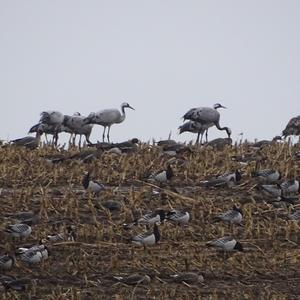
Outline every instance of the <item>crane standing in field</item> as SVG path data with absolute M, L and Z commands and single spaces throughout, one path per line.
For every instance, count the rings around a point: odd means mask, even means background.
M 189 120 L 200 123 L 201 125 L 210 127 L 211 124 L 215 125 L 219 130 L 225 130 L 229 138 L 231 134 L 231 130 L 227 127 L 221 127 L 219 123 L 220 117 L 220 113 L 216 110 L 219 108 L 227 108 L 218 103 L 213 106 L 213 108 L 207 107 L 191 108 L 183 117 L 184 121 Z M 201 134 L 202 128 L 202 126 L 199 130 L 198 134 Z
M 63 124 L 64 116 L 64 115 L 58 111 L 45 111 L 41 113 L 40 123 L 50 125 L 54 127 L 54 133 L 53 138 L 54 136 L 54 142 L 55 146 L 57 146 L 58 136 L 59 131 L 60 133 L 62 122 Z
M 201 145 L 202 143 L 202 141 L 204 133 L 205 133 L 206 138 L 206 142 L 208 142 L 208 128 L 213 126 L 215 124 L 211 123 L 207 124 L 202 124 L 197 122 L 191 121 L 189 121 L 183 124 L 184 125 L 179 126 L 179 134 L 186 132 L 196 133 L 198 134 L 197 136 L 196 143 L 199 143 L 199 138 L 201 134 L 200 143 Z
M 113 124 L 117 124 L 122 122 L 124 121 L 126 116 L 125 112 L 125 108 L 129 108 L 134 110 L 134 108 L 129 105 L 129 104 L 125 102 L 126 103 L 122 103 L 121 108 L 122 113 L 117 109 L 107 109 L 99 111 L 95 113 L 94 112 L 90 113 L 88 117 L 83 120 L 83 124 L 95 124 L 102 125 L 104 128 L 102 137 L 104 142 L 105 136 L 106 127 L 108 127 L 107 138 L 108 142 L 110 142 L 110 128 Z
M 81 139 L 83 134 L 90 145 L 91 143 L 89 139 L 93 126 L 92 124 L 84 124 L 84 119 L 86 118 L 79 113 L 75 113 L 71 116 L 65 115 L 64 118 L 63 125 L 69 129 L 71 133 L 69 144 L 71 141 L 73 133 L 75 136 L 73 140 L 74 145 L 75 143 L 76 135 L 78 134 L 80 135 L 79 142 L 79 147 L 81 147 Z
M 283 130 L 282 135 L 285 139 L 287 136 L 294 135 L 300 135 L 300 115 L 291 119 L 290 120 L 286 126 L 287 127 Z

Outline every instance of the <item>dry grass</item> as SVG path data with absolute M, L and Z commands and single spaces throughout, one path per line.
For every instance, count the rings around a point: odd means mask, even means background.
M 36 243 L 47 235 L 64 231 L 67 224 L 77 225 L 77 242 L 65 242 L 50 244 L 51 257 L 42 264 L 31 268 L 19 262 L 7 275 L 32 279 L 25 293 L 10 291 L 0 294 L 2 299 L 198 299 L 295 299 L 300 295 L 300 273 L 299 269 L 300 255 L 300 224 L 287 218 L 290 208 L 276 209 L 254 190 L 255 182 L 250 176 L 256 162 L 252 161 L 245 167 L 232 160 L 232 155 L 249 154 L 267 157 L 260 166 L 279 169 L 285 178 L 300 178 L 300 169 L 293 157 L 296 148 L 287 144 L 278 144 L 265 148 L 258 155 L 246 144 L 217 151 L 204 148 L 180 155 L 173 164 L 176 176 L 167 186 L 156 187 L 144 181 L 150 172 L 161 169 L 169 157 L 161 156 L 158 148 L 143 144 L 137 152 L 122 155 L 103 153 L 97 161 L 86 164 L 73 160 L 54 165 L 48 165 L 41 156 L 58 153 L 55 149 L 45 147 L 34 151 L 10 147 L 0 149 L 0 167 L 1 207 L 0 218 L 2 227 L 13 222 L 10 213 L 34 209 L 39 211 L 40 222 L 33 226 L 33 234 L 25 241 L 14 242 L 1 232 L 0 254 L 25 244 Z M 166 223 L 160 226 L 162 238 L 157 245 L 145 251 L 126 242 L 126 238 L 142 230 L 138 228 L 128 233 L 122 229 L 122 224 L 131 220 L 139 212 L 146 212 L 157 208 L 186 208 L 191 214 L 191 224 L 185 228 Z M 244 176 L 240 185 L 231 188 L 207 189 L 199 186 L 199 181 L 216 174 L 237 168 L 242 169 Z M 248 250 L 243 253 L 237 253 L 226 258 L 205 247 L 206 241 L 229 234 L 243 243 Z M 215 215 L 232 207 L 235 202 L 243 208 L 246 226 L 232 228 L 224 224 L 211 222 Z M 151 275 L 151 285 L 132 287 L 114 282 L 112 275 L 129 274 L 135 272 Z M 82 174 L 87 170 L 92 171 L 92 177 L 110 187 L 98 197 L 86 194 L 81 185 Z M 186 270 L 198 272 L 204 276 L 204 284 L 189 285 L 171 283 L 169 275 Z M 101 206 L 107 199 L 121 202 L 121 210 L 111 212 Z M 160 189 L 159 195 L 153 194 L 153 189 Z

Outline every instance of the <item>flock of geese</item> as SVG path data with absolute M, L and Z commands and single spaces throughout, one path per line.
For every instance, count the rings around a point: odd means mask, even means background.
M 55 146 L 58 140 L 58 134 L 63 131 L 71 134 L 70 140 L 73 135 L 80 135 L 80 144 L 82 134 L 86 137 L 87 142 L 91 144 L 89 139 L 94 123 L 104 127 L 102 139 L 104 143 L 106 130 L 108 126 L 107 137 L 108 143 L 102 144 L 109 149 L 116 147 L 120 149 L 130 149 L 138 142 L 137 138 L 125 143 L 109 143 L 111 125 L 125 121 L 125 108 L 134 109 L 127 103 L 122 103 L 120 111 L 116 109 L 109 109 L 89 114 L 86 118 L 77 113 L 72 116 L 64 115 L 57 111 L 42 112 L 39 123 L 33 126 L 29 132 L 36 132 L 36 137 L 27 137 L 10 142 L 17 146 L 24 146 L 31 149 L 38 147 L 41 135 L 52 134 Z M 131 230 L 134 226 L 143 225 L 152 230 L 131 237 L 128 241 L 134 244 L 145 248 L 155 245 L 161 238 L 159 224 L 166 222 L 171 222 L 181 226 L 187 226 L 190 220 L 189 211 L 176 209 L 168 211 L 158 209 L 152 212 L 143 215 L 123 225 L 124 230 Z M 295 199 L 294 195 L 300 192 L 299 180 L 293 179 L 287 179 L 279 183 L 282 178 L 278 170 L 271 169 L 255 170 L 251 175 L 258 180 L 257 191 L 269 197 L 274 205 L 294 203 Z M 18 248 L 14 254 L 5 254 L 0 256 L 0 270 L 5 271 L 10 270 L 18 259 L 30 265 L 40 263 L 48 258 L 50 254 L 45 241 L 52 242 L 76 239 L 76 230 L 75 226 L 69 226 L 66 232 L 50 235 L 42 239 L 39 244 Z M 212 108 L 204 107 L 190 109 L 183 117 L 185 123 L 179 127 L 181 133 L 188 131 L 197 134 L 196 142 L 202 144 L 203 135 L 207 135 L 209 127 L 216 126 L 220 131 L 225 130 L 229 139 L 232 131 L 227 127 L 220 127 L 220 114 L 217 109 L 226 108 L 217 102 Z M 243 180 L 243 173 L 239 170 L 231 172 L 200 182 L 200 186 L 208 188 L 215 188 L 225 186 L 232 187 Z M 27 219 L 23 216 L 18 223 L 8 225 L 4 232 L 13 239 L 25 239 L 32 234 L 31 218 Z M 244 245 L 231 236 L 224 236 L 207 242 L 207 247 L 213 247 L 225 253 L 244 250 Z M 243 211 L 235 204 L 232 209 L 215 216 L 215 221 L 221 221 L 229 225 L 243 226 Z M 165 169 L 149 176 L 148 180 L 160 185 L 166 185 L 175 176 L 170 162 Z M 93 180 L 88 172 L 83 174 L 82 185 L 87 192 L 97 195 L 106 189 L 105 185 Z M 126 277 L 114 277 L 118 281 L 129 284 L 149 283 L 150 279 L 148 275 L 133 274 Z M 283 131 L 282 136 L 286 137 L 290 135 L 300 135 L 300 116 L 291 119 Z M 174 274 L 174 280 L 184 282 L 199 282 L 204 280 L 198 273 Z M 14 280 L 4 280 L 0 282 L 6 287 L 15 289 L 19 287 Z M 289 219 L 300 220 L 300 211 L 296 211 L 289 215 Z M 52 163 L 60 163 L 65 159 L 61 157 L 53 158 L 48 159 Z M 86 162 L 92 157 L 90 152 L 83 158 L 79 158 Z M 176 145 L 165 142 L 161 147 L 171 147 Z M 300 160 L 300 153 L 296 153 L 296 157 Z

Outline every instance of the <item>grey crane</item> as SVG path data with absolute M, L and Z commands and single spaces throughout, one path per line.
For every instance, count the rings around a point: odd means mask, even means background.
M 198 133 L 196 141 L 196 143 L 199 143 L 199 138 L 201 134 L 200 144 L 202 144 L 202 141 L 204 133 L 206 133 L 206 142 L 208 142 L 208 128 L 213 126 L 215 124 L 211 123 L 203 124 L 193 121 L 189 121 L 187 122 L 186 122 L 178 128 L 179 130 L 179 134 L 183 133 L 184 132 Z
M 294 135 L 300 135 L 300 115 L 291 119 L 290 120 L 286 126 L 282 133 L 282 135 L 285 139 L 287 136 Z
M 113 124 L 117 124 L 122 122 L 124 121 L 126 116 L 125 112 L 125 108 L 129 108 L 133 110 L 135 109 L 128 104 L 127 102 L 121 104 L 121 112 L 117 109 L 107 109 L 99 111 L 95 113 L 94 112 L 90 113 L 88 117 L 84 119 L 83 123 L 86 124 L 96 124 L 101 125 L 105 128 L 104 129 L 102 137 L 104 142 L 105 136 L 106 127 L 108 127 L 107 139 L 109 143 L 109 138 L 110 128 Z
M 47 136 L 48 134 L 52 135 L 53 143 L 55 142 L 55 136 L 62 132 L 72 133 L 70 129 L 67 127 L 63 125 L 58 126 L 45 124 L 46 123 L 38 123 L 30 128 L 29 133 L 39 132 L 42 134 L 40 135 L 45 134 L 46 141 L 48 144 L 48 140 Z
M 214 104 L 213 108 L 208 107 L 204 107 L 194 108 L 190 109 L 183 117 L 184 120 L 189 120 L 197 122 L 203 125 L 207 125 L 212 123 L 220 130 L 224 130 L 228 133 L 227 134 L 229 138 L 231 134 L 231 130 L 227 127 L 221 127 L 219 123 L 220 117 L 220 113 L 216 110 L 219 108 L 226 108 L 219 103 L 215 103 L 217 104 Z M 198 131 L 201 132 L 198 134 L 202 134 L 201 133 L 202 128 Z
M 81 115 L 80 113 L 74 113 L 73 116 L 66 115 L 64 116 L 64 120 L 62 124 L 70 130 L 71 134 L 70 141 L 73 133 L 74 135 L 75 133 L 74 143 L 75 141 L 77 133 L 80 137 L 79 142 L 79 148 L 81 145 L 81 141 L 82 135 L 84 135 L 88 143 L 91 144 L 89 137 L 90 137 L 93 126 L 93 124 L 84 124 L 84 120 L 86 117 Z
M 64 115 L 58 111 L 45 111 L 41 113 L 40 123 L 54 126 L 54 144 L 57 145 L 58 138 L 58 134 L 61 129 L 61 125 L 62 125 L 64 119 Z

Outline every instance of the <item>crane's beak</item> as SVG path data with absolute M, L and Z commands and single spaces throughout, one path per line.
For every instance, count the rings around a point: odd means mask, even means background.
M 131 110 L 136 110 L 134 108 L 129 105 L 128 104 L 128 108 L 133 109 Z
M 226 109 L 228 108 L 226 107 L 221 105 L 220 107 Z

